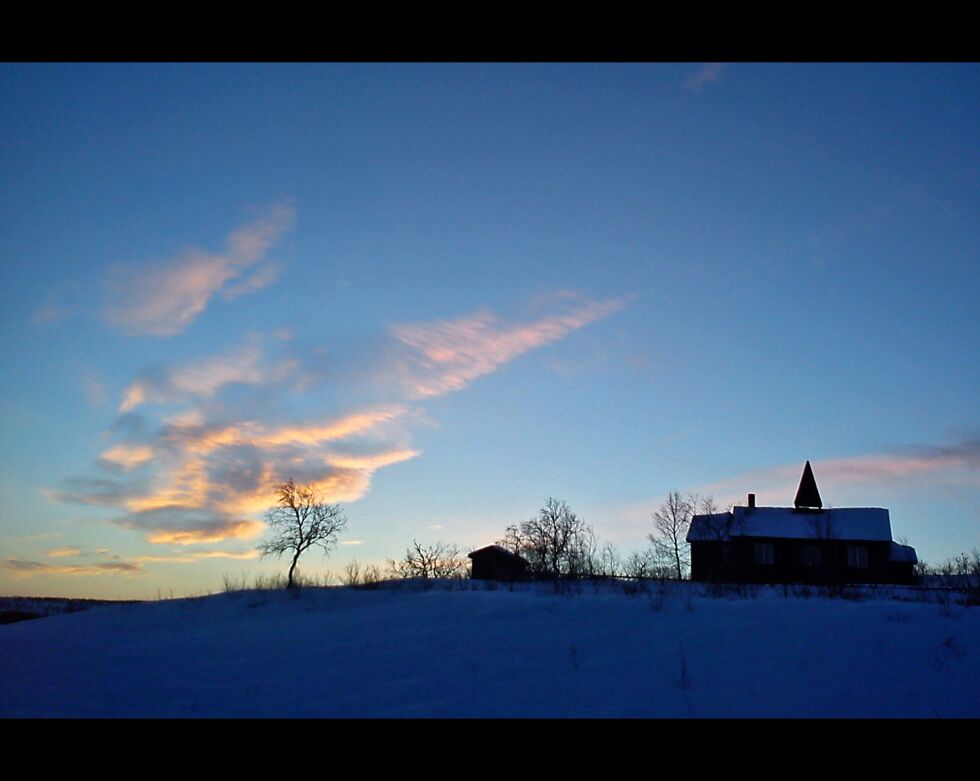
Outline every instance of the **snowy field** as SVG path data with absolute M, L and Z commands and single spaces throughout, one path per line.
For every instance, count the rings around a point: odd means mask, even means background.
M 280 591 L 231 593 L 199 598 L 102 607 L 0 626 L 0 717 L 202 717 L 976 717 L 980 716 L 980 608 L 873 597 L 860 600 L 788 597 L 779 589 L 757 589 L 754 597 L 709 597 L 695 584 L 652 585 L 648 593 L 624 594 L 622 586 L 579 585 L 578 593 L 556 594 L 546 586 L 486 589 L 476 583 L 425 590 L 412 583 L 378 589 L 319 588 L 292 594 Z

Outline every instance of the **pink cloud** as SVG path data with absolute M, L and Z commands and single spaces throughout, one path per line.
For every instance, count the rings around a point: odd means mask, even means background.
M 411 350 L 401 368 L 402 380 L 413 398 L 428 398 L 463 389 L 476 378 L 490 374 L 508 362 L 535 349 L 560 340 L 572 332 L 622 309 L 627 303 L 627 299 L 586 300 L 576 295 L 566 293 L 563 297 L 570 300 L 565 312 L 550 315 L 533 322 L 513 325 L 505 324 L 490 311 L 481 311 L 466 317 L 444 321 L 394 326 L 391 330 L 396 339 Z
M 272 208 L 265 217 L 232 233 L 227 239 L 225 253 L 211 253 L 193 248 L 174 260 L 136 265 L 118 265 L 110 268 L 107 280 L 107 302 L 103 315 L 106 322 L 130 335 L 170 336 L 182 331 L 204 310 L 213 296 L 223 290 L 229 298 L 259 289 L 274 281 L 276 274 L 270 267 L 262 268 L 251 277 L 235 286 L 226 287 L 263 259 L 265 255 L 279 238 L 293 226 L 293 211 L 289 206 L 282 205 Z
M 845 491 L 854 486 L 888 486 L 891 493 L 924 480 L 965 481 L 972 484 L 980 484 L 980 443 L 967 440 L 957 445 L 922 448 L 891 454 L 875 454 L 825 460 L 810 460 L 824 503 L 833 504 L 834 490 Z M 791 505 L 802 473 L 803 463 L 781 465 L 746 473 L 695 488 L 698 493 L 716 496 L 719 504 L 744 503 L 748 492 L 756 493 L 759 504 Z
M 888 506 L 887 502 L 898 493 L 911 490 L 924 490 L 939 484 L 955 484 L 980 485 L 980 440 L 966 439 L 953 445 L 924 447 L 893 453 L 874 454 L 826 460 L 810 460 L 824 506 Z M 682 488 L 683 493 L 696 493 L 704 497 L 712 497 L 720 511 L 734 504 L 744 505 L 750 492 L 755 494 L 759 506 L 792 506 L 803 469 L 804 461 L 771 466 L 711 482 Z M 665 499 L 661 494 L 643 501 L 603 508 L 603 512 L 616 517 L 623 539 L 641 538 L 649 531 L 650 515 Z
M 47 556 L 55 558 L 68 557 L 72 557 L 80 555 L 81 549 L 77 547 L 64 547 L 47 551 Z
M 209 358 L 180 367 L 170 369 L 161 375 L 138 379 L 131 383 L 124 392 L 118 412 L 125 413 L 147 403 L 169 403 L 180 400 L 211 397 L 221 388 L 236 383 L 259 385 L 275 377 L 276 369 L 260 366 L 262 351 L 257 342 L 253 342 L 228 354 Z

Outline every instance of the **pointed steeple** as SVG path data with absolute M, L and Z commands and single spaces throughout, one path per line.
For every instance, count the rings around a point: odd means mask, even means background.
M 795 508 L 822 508 L 822 503 L 809 461 L 807 461 L 805 465 L 795 500 Z

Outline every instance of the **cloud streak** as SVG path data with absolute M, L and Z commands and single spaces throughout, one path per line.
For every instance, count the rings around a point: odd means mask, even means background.
M 77 556 L 81 554 L 81 549 L 77 547 L 64 547 L 47 551 L 47 555 L 52 558 L 71 557 Z
M 826 502 L 834 489 L 842 490 L 856 485 L 869 485 L 910 486 L 921 480 L 954 480 L 980 484 L 980 438 L 967 438 L 949 445 L 925 446 L 904 449 L 891 453 L 873 454 L 835 459 L 811 461 L 823 497 Z M 770 502 L 785 506 L 791 505 L 802 470 L 802 463 L 777 465 L 695 488 L 699 493 L 713 495 L 723 500 L 743 503 L 747 492 L 756 492 L 760 502 Z
M 395 339 L 410 350 L 400 366 L 401 378 L 411 397 L 418 399 L 430 398 L 466 388 L 474 379 L 493 373 L 505 364 L 537 348 L 559 341 L 572 332 L 621 310 L 629 302 L 625 298 L 594 301 L 575 296 L 566 302 L 566 310 L 531 322 L 512 325 L 504 323 L 493 313 L 485 310 L 460 319 L 392 326 L 391 332 Z
M 147 445 L 132 445 L 120 443 L 103 452 L 99 457 L 98 463 L 109 468 L 119 469 L 127 472 L 145 465 L 153 458 L 154 452 L 153 448 Z
M 924 491 L 940 485 L 963 485 L 980 486 L 980 438 L 965 438 L 954 444 L 903 448 L 892 452 L 823 460 L 810 460 L 825 506 L 868 506 L 907 490 Z M 711 497 L 722 511 L 734 504 L 745 505 L 748 492 L 755 493 L 759 506 L 792 506 L 803 468 L 803 461 L 760 468 L 708 483 L 682 487 L 682 491 Z M 648 534 L 651 512 L 665 499 L 662 494 L 642 501 L 607 507 L 605 511 L 616 518 L 631 538 Z
M 281 377 L 293 365 L 286 361 L 274 368 L 262 367 L 260 363 L 263 356 L 261 348 L 254 339 L 250 344 L 230 353 L 195 362 L 185 366 L 165 369 L 157 369 L 146 373 L 126 388 L 119 409 L 120 414 L 129 412 L 144 404 L 165 404 L 214 396 L 222 388 L 236 383 L 258 385 Z
M 292 207 L 280 205 L 273 208 L 262 218 L 233 232 L 226 240 L 224 253 L 211 253 L 197 248 L 188 250 L 177 258 L 161 262 L 136 265 L 116 265 L 110 268 L 106 280 L 106 302 L 103 312 L 105 322 L 129 335 L 171 336 L 184 330 L 207 306 L 213 296 L 220 293 L 229 299 L 263 288 L 275 280 L 276 274 L 273 266 L 262 266 L 249 277 L 241 278 L 253 267 L 260 263 L 281 236 L 291 229 L 294 219 Z
M 133 557 L 133 561 L 139 563 L 195 563 L 209 559 L 224 558 L 236 560 L 253 560 L 259 558 L 260 554 L 256 549 L 239 551 L 222 551 L 218 550 L 206 551 L 191 551 L 186 553 L 165 555 L 145 555 Z
M 0 567 L 12 571 L 15 576 L 24 577 L 30 577 L 34 575 L 55 575 L 92 576 L 112 574 L 129 575 L 136 575 L 143 574 L 142 565 L 138 563 L 118 561 L 104 562 L 93 564 L 76 564 L 54 565 L 36 561 L 8 558 L 0 563 Z

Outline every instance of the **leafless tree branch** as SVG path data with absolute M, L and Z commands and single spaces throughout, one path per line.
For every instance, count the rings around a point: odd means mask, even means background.
M 315 484 L 298 485 L 291 479 L 275 487 L 276 505 L 266 513 L 266 522 L 274 531 L 274 537 L 259 544 L 258 549 L 262 556 L 275 555 L 279 557 L 287 553 L 292 555 L 288 573 L 287 588 L 294 587 L 294 574 L 300 555 L 314 545 L 321 547 L 326 555 L 336 545 L 338 535 L 346 528 L 347 520 L 339 504 L 329 504 L 321 501 Z

